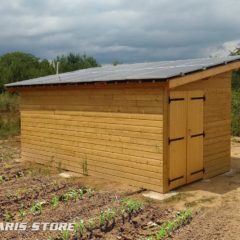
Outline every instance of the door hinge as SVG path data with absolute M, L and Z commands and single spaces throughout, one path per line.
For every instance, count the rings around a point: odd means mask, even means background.
M 168 179 L 168 185 L 169 185 L 173 182 L 181 179 L 185 177 L 183 176 L 178 177 L 173 179 Z
M 169 137 L 168 143 L 170 144 L 172 142 L 182 140 L 185 138 L 183 137 L 179 137 L 181 138 L 170 139 Z
M 192 175 L 202 172 L 203 172 L 204 175 L 205 171 L 205 168 L 202 169 L 191 173 L 191 175 Z
M 170 98 L 169 96 L 169 104 L 173 101 L 182 101 L 186 99 L 184 98 Z
M 201 100 L 206 101 L 206 99 L 205 95 L 202 97 L 191 97 L 191 100 Z
M 191 135 L 191 138 L 202 136 L 205 137 L 205 132 L 203 130 L 203 132 L 199 134 Z

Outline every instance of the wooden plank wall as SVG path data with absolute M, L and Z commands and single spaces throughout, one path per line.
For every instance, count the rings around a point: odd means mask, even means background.
M 206 98 L 204 105 L 204 130 L 206 135 L 204 139 L 204 156 L 205 178 L 212 177 L 225 172 L 230 169 L 230 148 L 231 126 L 231 72 L 218 75 L 193 83 L 184 85 L 173 90 L 203 90 L 205 94 Z
M 21 123 L 22 145 L 22 156 L 24 160 L 31 161 L 48 165 L 53 165 L 68 170 L 85 174 L 123 181 L 138 186 L 162 192 L 163 130 L 163 88 L 159 87 L 137 88 L 122 88 L 120 89 L 107 87 L 98 89 L 46 90 L 25 91 L 21 92 Z

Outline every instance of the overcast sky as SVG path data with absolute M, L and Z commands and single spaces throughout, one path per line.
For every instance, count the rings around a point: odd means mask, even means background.
M 118 0 L 0 0 L 0 55 L 12 51 L 23 51 L 31 53 L 42 58 L 52 59 L 57 55 L 72 52 L 84 53 L 94 56 L 101 63 L 110 63 L 114 60 L 125 62 L 138 62 L 179 59 L 226 55 L 228 51 L 240 44 L 240 0 L 234 0 Z

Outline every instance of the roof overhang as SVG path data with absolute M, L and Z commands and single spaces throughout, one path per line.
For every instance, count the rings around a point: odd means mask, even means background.
M 209 77 L 228 72 L 235 70 L 239 70 L 240 68 L 240 61 L 236 61 L 238 62 L 229 63 L 225 65 L 218 66 L 198 72 L 186 75 L 187 76 L 178 77 L 168 80 L 170 89 L 175 88 L 179 86 L 194 82 L 198 81 L 202 79 L 209 78 Z

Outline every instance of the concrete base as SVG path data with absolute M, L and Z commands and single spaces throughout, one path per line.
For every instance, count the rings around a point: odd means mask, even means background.
M 70 178 L 79 177 L 77 178 L 82 177 L 84 176 L 82 175 L 77 173 L 71 172 L 63 172 L 58 175 L 61 177 L 66 178 Z
M 143 195 L 145 197 L 150 198 L 155 200 L 159 200 L 160 201 L 165 200 L 177 195 L 178 194 L 180 193 L 176 192 L 171 192 L 163 194 L 157 192 L 149 191 L 148 192 L 144 192 Z

